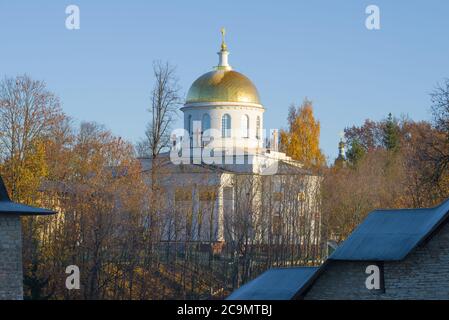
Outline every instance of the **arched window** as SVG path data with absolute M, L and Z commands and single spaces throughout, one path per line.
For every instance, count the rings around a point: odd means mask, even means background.
M 241 119 L 241 133 L 243 138 L 248 138 L 249 136 L 249 119 L 248 115 L 243 115 Z
M 211 133 L 205 131 L 208 131 L 210 129 L 211 125 L 211 120 L 209 114 L 205 113 L 207 114 L 203 114 L 202 121 L 202 134 L 204 135 L 208 135 Z
M 257 116 L 256 123 L 256 139 L 260 139 L 260 128 L 261 130 L 260 116 Z
M 229 114 L 226 114 L 222 116 L 222 136 L 223 138 L 232 136 L 231 135 L 231 118 Z

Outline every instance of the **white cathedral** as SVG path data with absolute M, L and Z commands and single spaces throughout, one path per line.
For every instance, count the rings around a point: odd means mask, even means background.
M 278 150 L 278 132 L 273 130 L 266 134 L 263 126 L 265 108 L 262 104 L 257 89 L 250 79 L 232 68 L 228 60 L 229 54 L 222 29 L 222 40 L 218 66 L 196 79 L 189 89 L 185 103 L 181 110 L 184 116 L 184 130 L 178 130 L 173 134 L 171 151 L 161 154 L 157 167 L 147 158 L 140 159 L 149 184 L 154 177 L 163 195 L 163 215 L 160 220 L 163 232 L 162 241 L 195 241 L 222 244 L 236 239 L 243 232 L 263 243 L 270 234 L 282 233 L 277 229 L 290 230 L 278 236 L 299 238 L 294 233 L 300 231 L 298 219 L 303 219 L 305 215 L 309 215 L 307 230 L 318 240 L 320 231 L 320 214 L 317 204 L 320 178 L 303 168 L 301 164 Z M 296 214 L 289 214 L 282 199 L 289 201 L 290 210 L 302 211 Z

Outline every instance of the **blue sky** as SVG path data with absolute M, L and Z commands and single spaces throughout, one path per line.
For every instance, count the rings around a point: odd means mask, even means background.
M 77 121 L 87 120 L 102 123 L 116 134 L 135 142 L 142 136 L 148 119 L 149 94 L 152 84 L 152 60 L 166 60 L 176 66 L 184 95 L 196 78 L 216 65 L 220 39 L 219 28 L 225 26 L 227 30 L 227 41 L 230 52 L 230 64 L 237 70 L 248 76 L 257 86 L 266 109 L 265 128 L 281 128 L 285 126 L 288 107 L 292 102 L 301 102 L 305 96 L 314 102 L 316 117 L 321 121 L 321 147 L 331 160 L 336 156 L 339 133 L 344 127 L 362 123 L 366 118 L 381 119 L 391 112 L 397 116 L 404 114 L 416 120 L 429 119 L 429 94 L 438 82 L 449 76 L 449 1 L 342 1 L 133 1 L 46 1 L 0 0 L 0 78 L 26 73 L 36 79 L 45 80 L 49 88 L 61 97 L 64 111 Z M 81 12 L 81 30 L 70 31 L 65 28 L 65 7 L 70 4 L 78 5 Z M 371 31 L 365 28 L 365 9 L 370 3 L 380 7 L 381 30 Z

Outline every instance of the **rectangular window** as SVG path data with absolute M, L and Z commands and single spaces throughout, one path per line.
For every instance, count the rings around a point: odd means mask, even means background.
M 212 187 L 208 190 L 205 188 L 201 190 L 200 189 L 199 197 L 199 201 L 215 201 L 217 197 L 217 195 L 215 190 L 209 190 L 214 188 Z
M 258 139 L 259 141 L 260 137 L 260 118 L 258 115 L 256 122 L 256 139 Z
M 277 202 L 280 202 L 282 199 L 282 193 L 280 192 L 274 192 L 273 195 L 273 200 Z
M 175 201 L 178 202 L 187 201 L 191 201 L 192 199 L 192 192 L 190 188 L 177 188 L 175 192 Z

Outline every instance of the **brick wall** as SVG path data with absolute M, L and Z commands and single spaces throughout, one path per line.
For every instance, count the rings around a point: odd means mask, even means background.
M 368 275 L 364 273 L 367 266 L 375 263 L 365 262 L 331 261 L 327 268 L 305 296 L 305 299 L 428 299 L 449 299 L 449 225 L 447 222 L 429 241 L 417 248 L 401 262 L 384 262 L 384 276 L 385 292 L 365 289 L 365 281 Z
M 0 215 L 0 299 L 23 299 L 23 292 L 22 257 L 21 226 L 19 215 Z

